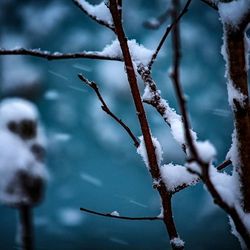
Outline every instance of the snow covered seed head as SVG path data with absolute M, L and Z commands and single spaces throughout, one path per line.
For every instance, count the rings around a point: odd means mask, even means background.
M 48 175 L 43 162 L 45 152 L 43 142 L 39 131 L 38 112 L 35 106 L 31 103 L 22 99 L 16 98 L 12 98 L 1 101 L 0 103 L 0 177 L 0 202 L 1 202 L 10 206 L 18 207 L 22 205 L 35 205 L 42 199 L 45 182 Z
M 10 98 L 2 101 L 0 105 L 0 129 L 6 129 L 15 134 L 19 136 L 25 140 L 29 139 L 33 139 L 36 135 L 37 131 L 37 125 L 38 113 L 36 108 L 33 104 L 28 101 L 18 98 Z

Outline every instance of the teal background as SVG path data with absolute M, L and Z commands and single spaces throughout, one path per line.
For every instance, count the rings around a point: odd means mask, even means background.
M 39 108 L 48 139 L 48 148 L 47 163 L 51 176 L 43 203 L 34 210 L 36 241 L 36 249 L 169 249 L 168 237 L 162 222 L 139 222 L 115 220 L 82 213 L 78 210 L 81 206 L 98 211 L 109 212 L 116 210 L 123 216 L 154 216 L 160 213 L 159 195 L 153 190 L 151 179 L 143 163 L 130 140 L 122 129 L 102 111 L 95 94 L 78 80 L 77 73 L 83 73 L 91 80 L 97 82 L 110 108 L 130 126 L 138 137 L 140 132 L 122 63 L 81 59 L 75 60 L 49 61 L 37 58 L 13 56 L 1 58 L 1 98 L 16 95 L 23 95 L 36 103 Z M 181 23 L 182 47 L 182 57 L 181 80 L 187 96 L 192 125 L 201 140 L 209 139 L 216 147 L 218 152 L 217 163 L 223 161 L 231 143 L 232 123 L 231 113 L 227 103 L 226 82 L 224 75 L 224 62 L 220 52 L 222 41 L 222 30 L 217 13 L 199 1 L 194 1 Z M 18 46 L 52 51 L 71 52 L 85 50 L 100 50 L 114 39 L 114 35 L 108 30 L 92 21 L 74 5 L 72 1 L 63 0 L 59 1 L 39 0 L 11 1 L 1 0 L 0 5 L 1 32 L 0 39 L 0 47 L 12 48 Z M 220 209 L 215 206 L 203 186 L 200 184 L 175 195 L 173 203 L 174 216 L 179 233 L 186 243 L 186 249 L 199 250 L 222 249 L 240 249 L 237 239 L 231 235 L 227 215 Z M 136 1 L 124 1 L 124 24 L 128 38 L 136 40 L 151 49 L 155 48 L 164 31 L 166 22 L 157 30 L 144 29 L 142 23 L 150 17 L 154 17 L 164 12 L 167 4 L 165 0 L 149 1 L 138 0 Z M 158 138 L 164 149 L 164 163 L 172 162 L 178 164 L 184 163 L 184 156 L 181 150 L 172 139 L 168 128 L 156 112 L 150 107 L 146 106 L 153 134 Z M 164 97 L 178 110 L 172 84 L 167 73 L 171 63 L 170 36 L 153 68 L 153 75 Z M 16 211 L 0 205 L 0 249 L 15 249 Z M 22 82 L 30 82 L 29 87 L 23 91 Z M 142 91 L 144 85 L 139 81 Z

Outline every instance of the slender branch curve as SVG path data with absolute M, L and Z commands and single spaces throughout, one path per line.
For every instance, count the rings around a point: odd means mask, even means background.
M 103 111 L 107 113 L 110 116 L 120 125 L 121 125 L 134 142 L 134 146 L 137 148 L 139 146 L 139 142 L 138 140 L 129 127 L 119 118 L 112 112 L 111 111 L 106 103 L 103 98 L 96 83 L 95 82 L 91 82 L 85 77 L 81 74 L 78 74 L 79 79 L 81 80 L 88 86 L 94 90 L 96 94 L 102 105 L 101 107 Z
M 129 220 L 144 221 L 149 220 L 147 221 L 160 220 L 164 220 L 160 217 L 133 217 L 113 215 L 112 213 L 103 213 L 88 209 L 84 208 L 81 207 L 80 210 L 84 212 L 86 212 L 92 214 L 101 216 L 106 217 L 117 219 L 124 220 Z
M 241 236 L 248 249 L 250 249 L 250 236 L 246 226 L 243 222 L 235 206 L 229 205 L 223 198 L 216 188 L 210 177 L 209 169 L 210 167 L 209 163 L 203 161 L 198 153 L 196 146 L 193 142 L 189 127 L 189 123 L 187 109 L 183 91 L 180 82 L 179 74 L 180 54 L 180 39 L 178 29 L 175 29 L 173 33 L 173 39 L 174 43 L 173 50 L 173 62 L 174 62 L 172 74 L 170 76 L 174 84 L 174 85 L 180 108 L 183 118 L 185 134 L 186 142 L 190 148 L 191 158 L 187 161 L 195 162 L 199 165 L 201 170 L 201 174 L 197 173 L 204 183 L 209 191 L 213 198 L 215 203 L 221 207 L 228 215 L 230 215 L 234 223 L 236 229 Z
M 179 15 L 171 24 L 172 25 L 167 26 L 166 30 L 159 43 L 150 61 L 147 66 L 150 71 L 151 69 L 151 68 L 157 57 L 159 52 L 163 45 L 166 39 L 173 27 L 179 22 L 182 17 L 188 10 L 189 5 L 191 4 L 191 0 L 188 0 L 185 5 L 183 9 Z
M 91 51 L 87 51 L 72 53 L 51 52 L 38 49 L 27 49 L 23 48 L 13 49 L 8 49 L 0 48 L 0 56 L 3 55 L 21 55 L 32 56 L 41 58 L 49 60 L 53 60 L 72 59 L 80 59 L 78 58 L 93 59 L 107 60 L 116 61 L 122 61 L 123 59 L 119 57 L 112 57 L 104 55 L 103 55 L 99 52 Z

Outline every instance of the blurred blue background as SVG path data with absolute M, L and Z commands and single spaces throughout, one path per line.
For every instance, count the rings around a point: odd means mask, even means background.
M 150 176 L 129 138 L 121 128 L 102 111 L 95 94 L 78 80 L 77 74 L 82 73 L 99 84 L 101 92 L 112 110 L 130 126 L 138 137 L 140 132 L 122 63 L 81 59 L 77 60 L 47 61 L 42 59 L 20 56 L 0 57 L 1 97 L 21 95 L 35 102 L 38 106 L 48 139 L 48 152 L 47 163 L 51 176 L 44 201 L 35 211 L 36 249 L 169 249 L 169 242 L 163 222 L 138 222 L 114 220 L 82 213 L 79 209 L 81 206 L 98 211 L 107 212 L 117 211 L 123 216 L 154 216 L 160 213 L 159 195 L 153 190 Z M 216 12 L 199 1 L 194 1 L 181 23 L 182 53 L 181 81 L 188 99 L 188 106 L 191 116 L 192 125 L 200 139 L 209 139 L 216 147 L 218 152 L 217 163 L 223 161 L 231 143 L 232 119 L 228 105 L 224 72 L 224 62 L 220 52 L 222 41 L 222 29 Z M 0 47 L 9 48 L 21 47 L 64 52 L 73 52 L 85 50 L 101 50 L 115 38 L 111 32 L 88 18 L 70 0 L 22 0 L 0 0 L 0 18 L 1 22 Z M 175 219 L 179 233 L 186 243 L 186 249 L 199 250 L 222 249 L 240 249 L 237 240 L 230 233 L 228 219 L 225 213 L 215 206 L 203 186 L 200 184 L 175 195 L 173 203 Z M 124 1 L 124 25 L 129 38 L 134 38 L 148 48 L 155 49 L 169 20 L 157 30 L 144 29 L 143 22 L 164 12 L 169 2 L 165 0 L 148 1 L 138 0 L 136 1 Z M 150 107 L 146 107 L 153 134 L 158 138 L 164 149 L 164 163 L 172 162 L 178 164 L 184 163 L 184 156 L 181 150 L 171 137 L 169 130 L 157 113 Z M 153 68 L 153 75 L 164 97 L 178 110 L 172 84 L 168 76 L 168 69 L 171 65 L 170 36 Z M 0 205 L 0 249 L 15 249 L 16 211 Z M 144 85 L 139 80 L 142 91 Z

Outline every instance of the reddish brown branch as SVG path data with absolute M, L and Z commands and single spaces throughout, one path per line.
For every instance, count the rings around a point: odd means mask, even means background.
M 76 59 L 80 58 L 91 59 L 108 60 L 115 61 L 121 61 L 124 59 L 117 57 L 112 57 L 104 55 L 103 55 L 99 52 L 84 52 L 68 53 L 54 52 L 52 53 L 48 51 L 43 51 L 39 49 L 26 49 L 22 48 L 16 49 L 2 49 L 4 48 L 0 49 L 0 55 L 21 55 L 32 56 L 42 58 L 49 60 L 53 60 L 72 59 Z
M 72 0 L 74 4 L 88 16 L 93 20 L 101 25 L 102 25 L 110 29 L 114 32 L 115 30 L 114 31 L 114 26 L 111 24 L 106 22 L 106 21 L 99 19 L 95 16 L 91 14 L 83 7 L 79 1 L 80 0 Z
M 178 238 L 178 234 L 173 220 L 171 204 L 171 196 L 161 178 L 160 170 L 158 165 L 154 147 L 145 111 L 142 102 L 132 61 L 128 45 L 126 36 L 123 29 L 121 18 L 120 10 L 118 10 L 117 1 L 115 0 L 110 0 L 110 10 L 114 21 L 115 29 L 121 48 L 123 55 L 125 65 L 128 79 L 132 95 L 139 121 L 145 144 L 149 165 L 150 172 L 152 176 L 153 180 L 158 181 L 159 184 L 156 187 L 162 199 L 163 213 L 163 219 L 169 235 L 170 239 Z M 173 249 L 183 249 L 183 247 L 172 245 Z
M 173 27 L 179 22 L 182 17 L 188 10 L 188 8 L 191 2 L 191 0 L 188 0 L 185 5 L 183 9 L 177 18 L 172 21 L 171 25 L 167 26 L 167 28 L 163 36 L 160 41 L 158 46 L 155 51 L 148 65 L 149 70 L 150 70 L 153 64 L 156 59 L 158 54 L 164 43 L 166 39 Z
M 130 220 L 135 221 L 133 220 L 139 221 L 143 221 L 147 220 L 149 221 L 158 220 L 162 220 L 162 218 L 160 217 L 133 217 L 113 215 L 112 213 L 103 213 L 92 210 L 91 210 L 84 208 L 80 208 L 81 211 L 86 212 L 92 214 L 101 216 L 106 217 L 117 219 L 124 220 Z
M 100 92 L 96 83 L 92 82 L 91 82 L 81 74 L 78 74 L 79 79 L 81 80 L 95 91 L 96 94 L 102 105 L 101 107 L 103 111 L 107 113 L 110 116 L 119 124 L 124 128 L 127 133 L 131 138 L 133 141 L 136 148 L 139 146 L 139 142 L 136 137 L 132 132 L 130 128 L 119 118 L 112 112 L 111 111 L 104 100 Z

